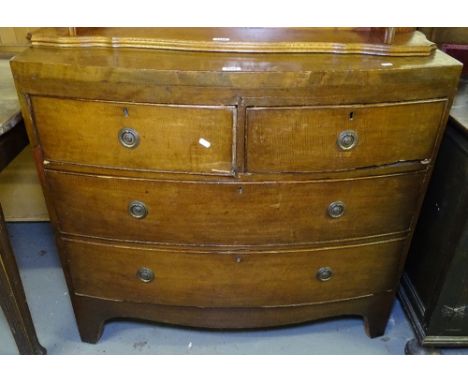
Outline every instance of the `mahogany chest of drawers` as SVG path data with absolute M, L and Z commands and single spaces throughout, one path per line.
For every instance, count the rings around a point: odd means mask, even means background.
M 277 45 L 277 50 L 253 52 L 242 45 L 212 51 L 198 41 L 182 52 L 179 43 L 170 50 L 158 40 L 141 40 L 142 45 L 113 38 L 111 47 L 88 36 L 60 37 L 41 35 L 33 41 L 33 47 L 14 59 L 11 64 L 47 202 L 82 339 L 89 342 L 98 341 L 104 321 L 116 317 L 138 318 L 183 325 L 217 328 L 252 328 L 303 322 L 338 315 L 363 315 L 369 336 L 383 335 L 404 261 L 462 66 L 443 52 L 429 50 L 415 54 L 389 50 L 379 55 L 347 54 L 353 52 L 299 52 Z M 239 33 L 234 30 L 214 29 L 202 32 L 214 36 Z

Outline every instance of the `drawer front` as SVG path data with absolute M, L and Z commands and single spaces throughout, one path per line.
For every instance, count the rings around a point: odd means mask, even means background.
M 270 245 L 329 241 L 383 234 L 407 230 L 415 209 L 423 173 L 377 177 L 352 180 L 260 183 L 218 183 L 155 181 L 121 178 L 87 176 L 48 170 L 46 176 L 58 216 L 60 228 L 63 232 L 125 240 L 147 241 L 164 243 L 238 245 Z M 342 210 L 339 201 L 345 205 Z
M 145 248 L 104 245 L 90 242 L 64 240 L 64 247 L 73 286 L 75 293 L 104 298 L 137 302 L 189 306 L 228 307 L 269 306 L 314 303 L 355 297 L 384 291 L 395 287 L 399 260 L 404 240 L 329 249 L 288 252 L 213 253 L 158 250 Z
M 233 149 L 234 107 L 198 106 L 173 106 L 118 103 L 71 100 L 42 97 L 33 97 L 32 101 L 35 121 L 44 155 L 46 160 L 128 169 L 223 174 L 230 174 L 233 170 Z
M 424 102 L 367 106 L 350 106 L 271 108 L 250 108 L 247 112 L 247 168 L 249 172 L 306 172 L 350 169 L 413 160 L 422 160 L 431 157 L 446 102 L 441 100 Z

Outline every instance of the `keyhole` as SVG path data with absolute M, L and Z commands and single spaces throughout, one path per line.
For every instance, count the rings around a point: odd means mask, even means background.
M 122 109 L 124 110 L 123 111 L 124 117 L 128 117 L 129 115 L 128 109 L 126 107 Z
M 354 112 L 350 112 L 349 115 L 349 120 L 353 120 L 354 116 Z
M 241 186 L 239 187 L 238 188 L 238 193 L 241 194 L 243 193 L 243 187 Z

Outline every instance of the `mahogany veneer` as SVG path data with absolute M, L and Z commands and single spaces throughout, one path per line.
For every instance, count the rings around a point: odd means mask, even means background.
M 101 29 L 45 29 L 32 38 L 33 47 L 14 59 L 11 63 L 37 165 L 50 212 L 82 339 L 93 343 L 99 339 L 104 321 L 117 317 L 140 318 L 176 324 L 216 328 L 249 328 L 289 324 L 345 314 L 364 316 L 369 336 L 383 334 L 447 117 L 462 66 L 410 29 L 385 31 L 369 29 L 322 30 L 294 29 L 249 30 Z M 230 43 L 210 38 L 229 33 Z

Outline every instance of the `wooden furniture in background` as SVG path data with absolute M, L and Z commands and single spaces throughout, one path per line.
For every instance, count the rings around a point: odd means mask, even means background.
M 437 347 L 452 346 L 468 346 L 468 169 L 468 79 L 463 79 L 451 112 L 447 129 L 436 164 L 434 172 L 416 229 L 400 291 L 400 298 L 412 324 L 420 345 Z M 413 352 L 417 350 L 413 343 L 408 350 Z
M 25 49 L 30 46 L 30 42 L 28 38 L 32 32 L 38 29 L 34 27 L 0 27 L 0 58 L 8 58 L 15 54 L 19 53 Z
M 37 339 L 18 270 L 12 250 L 7 231 L 2 208 L 0 204 L 0 305 L 4 312 L 11 329 L 19 350 L 20 354 L 45 354 L 45 349 L 41 347 Z M 19 110 L 19 106 L 14 92 L 9 92 L 6 83 L 9 77 L 5 75 L 5 66 L 0 66 L 0 172 L 27 146 L 28 140 Z
M 49 220 L 42 191 L 36 175 L 35 165 L 30 153 L 30 148 L 26 147 L 28 141 L 22 118 L 17 94 L 8 60 L 0 58 L 0 150 L 2 154 L 0 161 L 0 167 L 9 166 L 0 171 L 0 201 L 2 202 L 5 221 L 45 221 Z
M 424 28 L 417 28 L 426 35 L 428 39 L 429 39 L 440 46 L 447 43 L 454 44 L 468 44 L 468 27 L 422 27 Z
M 31 153 L 31 149 L 28 145 L 11 163 L 0 173 L 0 199 L 2 202 L 5 220 L 8 222 L 38 222 L 49 221 L 49 218 L 43 195 Z
M 32 37 L 33 46 L 11 62 L 23 112 L 57 241 L 82 340 L 96 343 L 106 320 L 119 316 L 195 326 L 222 328 L 251 328 L 288 324 L 341 315 L 363 315 L 369 336 L 383 335 L 407 252 L 461 70 L 460 64 L 412 30 L 395 31 L 394 37 L 369 29 L 237 29 L 215 28 L 154 29 L 77 28 L 72 37 L 66 29 L 45 29 Z
M 10 243 L 1 205 L 0 206 L 0 305 L 10 326 L 14 338 L 18 347 L 20 354 L 46 354 L 46 350 L 39 343 L 26 300 L 26 298 Z
M 463 71 L 463 76 L 468 76 L 468 27 L 437 27 L 435 28 L 418 28 L 431 40 L 438 44 L 439 49 L 440 49 L 458 60 L 464 64 Z

